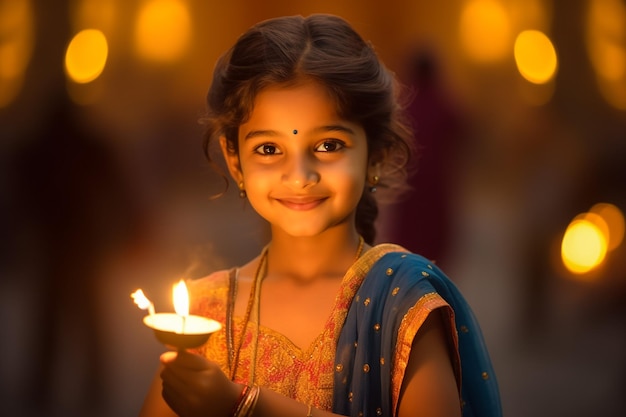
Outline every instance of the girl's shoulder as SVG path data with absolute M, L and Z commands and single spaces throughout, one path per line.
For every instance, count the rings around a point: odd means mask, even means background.
M 226 269 L 215 271 L 206 276 L 199 278 L 193 279 L 186 282 L 190 292 L 195 293 L 204 291 L 208 291 L 220 289 L 224 287 L 228 288 L 229 276 L 232 270 Z
M 236 280 L 238 282 L 251 280 L 261 256 L 261 254 L 248 262 L 244 265 L 215 271 L 204 277 L 187 281 L 187 285 L 192 299 L 207 296 L 221 296 L 227 292 L 230 286 L 234 284 Z
M 369 258 L 369 272 L 374 275 L 384 275 L 395 278 L 404 278 L 413 281 L 417 280 L 426 282 L 439 281 L 448 282 L 450 278 L 436 265 L 435 261 L 429 259 L 419 254 L 411 252 L 403 247 L 395 244 L 384 243 L 375 246 L 368 251 Z
M 430 260 L 420 254 L 414 253 L 403 247 L 397 244 L 389 243 L 381 243 L 374 246 L 367 252 L 367 256 L 372 264 L 387 263 L 401 264 L 405 267 L 425 268 L 431 270 L 435 273 L 443 273 L 437 266 L 435 261 Z
M 231 270 L 218 270 L 204 277 L 187 281 L 187 286 L 189 291 L 190 305 L 190 313 L 210 317 L 221 321 L 225 314 L 227 303 Z

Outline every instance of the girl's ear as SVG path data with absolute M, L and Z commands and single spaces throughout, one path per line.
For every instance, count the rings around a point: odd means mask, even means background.
M 379 151 L 374 153 L 369 156 L 367 171 L 367 177 L 372 178 L 375 176 L 380 177 L 381 173 L 381 165 L 385 158 L 385 151 Z
M 378 162 L 373 162 L 368 165 L 367 174 L 367 180 L 371 182 L 373 178 L 380 178 L 380 163 Z
M 241 167 L 238 154 L 228 149 L 227 141 L 225 137 L 221 135 L 220 140 L 220 146 L 227 166 L 230 174 L 236 183 L 240 183 L 243 178 L 243 174 L 241 170 Z

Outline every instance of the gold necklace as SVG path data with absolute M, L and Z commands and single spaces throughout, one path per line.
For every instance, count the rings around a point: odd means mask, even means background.
M 249 384 L 253 384 L 255 375 L 258 340 L 260 321 L 260 303 L 261 285 L 267 271 L 267 257 L 269 245 L 263 248 L 258 265 L 256 270 L 251 288 L 251 292 L 246 309 L 244 320 L 237 348 L 233 354 L 228 356 L 234 357 L 231 363 L 230 379 L 234 380 L 241 349 L 247 328 L 248 323 L 251 317 L 252 310 L 256 305 L 256 321 L 255 332 L 253 340 L 253 355 L 251 359 L 251 367 L 249 379 Z M 355 262 L 359 259 L 363 251 L 364 245 L 364 238 L 359 234 L 359 242 L 355 257 Z
M 260 284 L 262 280 L 260 277 L 266 274 L 261 272 L 266 268 L 267 260 L 268 245 L 263 248 L 251 288 L 251 292 L 246 309 L 242 328 L 239 341 L 236 349 L 232 356 L 233 360 L 231 363 L 230 379 L 234 380 L 240 353 L 243 342 L 254 303 L 259 304 L 257 298 L 260 298 Z M 255 362 L 252 362 L 252 384 L 254 377 Z M 257 334 L 258 332 L 258 323 L 259 319 L 257 313 Z M 256 346 L 255 349 L 255 356 L 256 358 Z

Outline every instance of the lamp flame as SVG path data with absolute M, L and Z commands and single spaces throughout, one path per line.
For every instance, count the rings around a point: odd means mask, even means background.
M 179 316 L 185 317 L 189 316 L 189 300 L 188 291 L 185 282 L 181 279 L 178 283 L 174 285 L 173 294 L 174 309 Z
M 149 310 L 149 314 L 154 315 L 155 313 L 153 303 L 146 297 L 140 288 L 131 294 L 131 298 L 133 298 L 134 302 L 140 309 L 145 310 Z

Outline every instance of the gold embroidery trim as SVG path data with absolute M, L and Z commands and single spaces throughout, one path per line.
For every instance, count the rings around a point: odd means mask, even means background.
M 393 252 L 408 252 L 402 246 L 386 243 L 379 244 L 364 252 L 360 258 L 350 267 L 343 278 L 339 293 L 336 299 L 332 317 L 330 318 L 334 323 L 333 330 L 330 334 L 333 345 L 337 344 L 340 334 L 340 330 L 343 328 L 349 307 L 364 279 L 378 260 L 386 254 Z
M 446 323 L 449 332 L 453 333 L 451 337 L 454 344 L 454 348 L 458 353 L 458 344 L 456 340 L 456 334 L 454 330 L 454 322 L 452 310 L 445 300 L 438 294 L 434 292 L 423 295 L 407 312 L 403 318 L 399 327 L 396 348 L 393 360 L 392 371 L 391 389 L 392 397 L 392 412 L 394 417 L 396 415 L 400 391 L 410 354 L 413 341 L 418 331 L 430 313 L 438 308 L 445 307 L 448 311 L 448 318 L 450 323 Z M 453 369 L 457 369 L 456 363 Z M 459 380 L 459 374 L 456 379 Z

